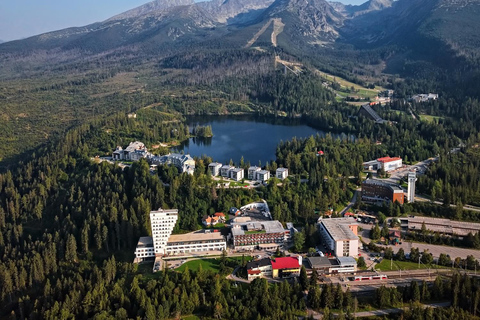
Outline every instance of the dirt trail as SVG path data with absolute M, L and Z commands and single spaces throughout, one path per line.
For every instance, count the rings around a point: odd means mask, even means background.
M 274 47 L 278 46 L 277 45 L 277 37 L 281 32 L 282 34 L 285 24 L 283 23 L 281 18 L 274 18 L 273 21 L 274 26 L 273 31 L 271 36 L 271 40 Z
M 253 37 L 246 45 L 245 48 L 248 48 L 252 46 L 264 32 L 265 32 L 272 22 L 273 19 L 270 19 Z

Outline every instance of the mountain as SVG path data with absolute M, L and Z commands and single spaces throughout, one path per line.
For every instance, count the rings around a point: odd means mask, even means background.
M 236 23 L 244 23 L 252 20 L 256 17 L 273 3 L 273 0 L 213 0 L 211 1 L 198 2 L 197 5 L 211 14 L 218 23 L 225 23 L 229 24 Z
M 166 1 L 162 0 L 157 0 L 150 2 L 115 16 L 106 21 L 115 21 L 139 17 L 146 14 L 154 14 L 157 12 L 161 12 L 173 7 L 193 5 L 195 2 L 192 0 L 170 0 Z
M 394 0 L 370 0 L 360 5 L 345 5 L 340 2 L 330 2 L 330 5 L 338 12 L 342 14 L 346 17 L 350 18 L 374 11 L 379 11 L 392 6 Z

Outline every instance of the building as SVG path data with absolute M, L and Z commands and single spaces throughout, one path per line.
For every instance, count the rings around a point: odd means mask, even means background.
M 230 165 L 223 165 L 220 170 L 220 172 L 221 176 L 225 178 L 229 178 L 230 176 L 230 171 L 235 168 L 234 167 Z
M 112 159 L 115 160 L 138 161 L 142 158 L 147 158 L 149 155 L 147 149 L 143 143 L 138 141 L 134 141 L 136 142 L 131 142 L 127 148 L 123 150 L 121 146 L 117 146 L 116 150 L 114 151 L 112 155 Z
M 365 104 L 360 107 L 358 114 L 366 117 L 371 119 L 377 123 L 384 123 L 385 121 L 374 111 L 370 105 L 371 104 Z
M 256 166 L 250 166 L 248 170 L 248 179 L 251 180 L 257 180 L 257 176 L 256 175 L 258 171 L 261 171 L 261 168 Z
M 270 172 L 266 170 L 261 170 L 256 173 L 256 180 L 261 181 L 266 181 L 270 179 Z
M 278 168 L 276 171 L 276 178 L 282 180 L 286 179 L 288 176 L 288 169 L 286 168 Z
M 408 175 L 408 183 L 407 200 L 409 203 L 413 203 L 415 199 L 415 183 L 417 180 L 416 176 L 416 172 L 409 172 Z
M 140 237 L 139 241 L 138 241 L 135 253 L 135 261 L 136 263 L 144 261 L 148 259 L 149 258 L 155 258 L 155 253 L 154 248 L 153 241 L 152 237 Z
M 248 280 L 252 280 L 263 276 L 271 276 L 272 274 L 272 264 L 270 258 L 265 258 L 263 259 L 257 260 L 249 262 L 246 266 L 247 272 L 247 276 Z
M 315 270 L 320 274 L 326 274 L 324 275 L 343 273 L 355 273 L 357 270 L 357 264 L 356 260 L 352 257 L 339 257 L 335 258 L 319 257 L 307 257 L 307 265 L 310 269 Z
M 285 241 L 285 230 L 280 222 L 275 220 L 276 221 L 253 221 L 241 223 L 232 223 L 231 231 L 233 239 L 234 248 L 238 250 L 239 249 L 252 250 L 256 248 L 261 244 L 270 244 L 273 246 L 284 245 Z
M 216 251 L 221 252 L 226 249 L 226 241 L 220 232 L 210 232 L 210 230 L 206 230 L 203 232 L 194 232 L 185 234 L 171 235 L 168 239 L 166 246 L 166 254 L 171 255 L 179 255 L 195 253 Z
M 204 216 L 202 220 L 202 223 L 206 226 L 213 226 L 219 223 L 223 223 L 226 221 L 225 216 L 223 213 L 219 212 L 217 213 L 216 213 L 212 216 Z
M 362 182 L 362 189 L 361 193 L 362 197 L 362 201 L 371 203 L 384 202 L 393 202 L 398 201 L 398 203 L 403 204 L 404 202 L 404 193 L 402 189 L 398 186 L 388 184 L 382 181 L 373 179 L 368 179 Z
M 150 162 L 157 165 L 173 165 L 182 173 L 194 174 L 195 164 L 195 160 L 189 155 L 173 153 L 174 154 L 170 154 L 162 156 L 150 156 Z
M 220 175 L 220 170 L 223 164 L 215 162 L 209 164 L 208 168 L 212 176 L 216 176 Z
M 230 178 L 236 181 L 241 181 L 244 177 L 244 169 L 242 168 L 232 168 L 234 169 L 230 170 Z
M 440 234 L 449 235 L 454 235 L 462 237 L 466 236 L 470 233 L 475 234 L 480 232 L 480 223 L 466 222 L 458 221 L 454 221 L 449 219 L 435 218 L 416 216 L 405 217 L 399 218 L 402 230 L 409 231 L 421 231 L 423 223 L 426 229 Z
M 389 233 L 388 239 L 390 244 L 396 245 L 400 243 L 401 243 L 401 231 L 399 230 L 390 230 Z
M 302 263 L 302 256 L 296 257 L 282 257 L 276 258 L 271 260 L 272 268 L 272 278 L 288 278 L 290 277 L 299 276 Z
M 403 166 L 401 157 L 382 157 L 384 158 L 379 158 L 375 160 L 363 163 L 364 170 L 372 170 L 376 171 L 383 168 L 386 172 L 394 171 L 395 170 L 402 167 Z
M 293 223 L 289 222 L 286 223 L 285 234 L 285 242 L 289 242 L 293 241 L 294 234 L 298 232 L 298 230 L 294 227 Z
M 417 102 L 417 103 L 421 102 L 425 102 L 438 99 L 438 94 L 429 93 L 427 94 L 419 94 L 412 96 L 411 101 Z
M 357 235 L 357 228 L 358 228 L 356 220 L 351 218 L 331 218 L 327 219 L 319 219 L 319 230 L 323 245 L 338 257 L 346 256 L 350 256 L 354 257 L 358 255 L 358 249 L 359 239 Z
M 166 254 L 167 243 L 170 237 L 178 219 L 178 209 L 173 209 L 167 210 L 159 209 L 156 211 L 150 211 L 150 221 L 152 230 L 152 234 L 154 249 L 156 255 L 162 255 Z

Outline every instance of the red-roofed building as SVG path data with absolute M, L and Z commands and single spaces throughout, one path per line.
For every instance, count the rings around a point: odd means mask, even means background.
M 302 256 L 296 257 L 280 257 L 272 260 L 271 265 L 272 263 L 272 274 L 273 278 L 285 278 L 295 276 L 299 276 L 302 263 Z
M 375 160 L 363 163 L 363 166 L 365 170 L 378 170 L 382 168 L 387 172 L 395 170 L 403 166 L 401 157 L 383 157 Z

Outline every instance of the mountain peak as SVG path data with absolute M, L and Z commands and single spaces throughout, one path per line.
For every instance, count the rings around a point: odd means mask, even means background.
M 147 14 L 156 12 L 160 12 L 174 7 L 182 6 L 186 6 L 195 4 L 194 0 L 157 0 L 150 2 L 115 16 L 106 21 L 112 21 L 133 18 Z

